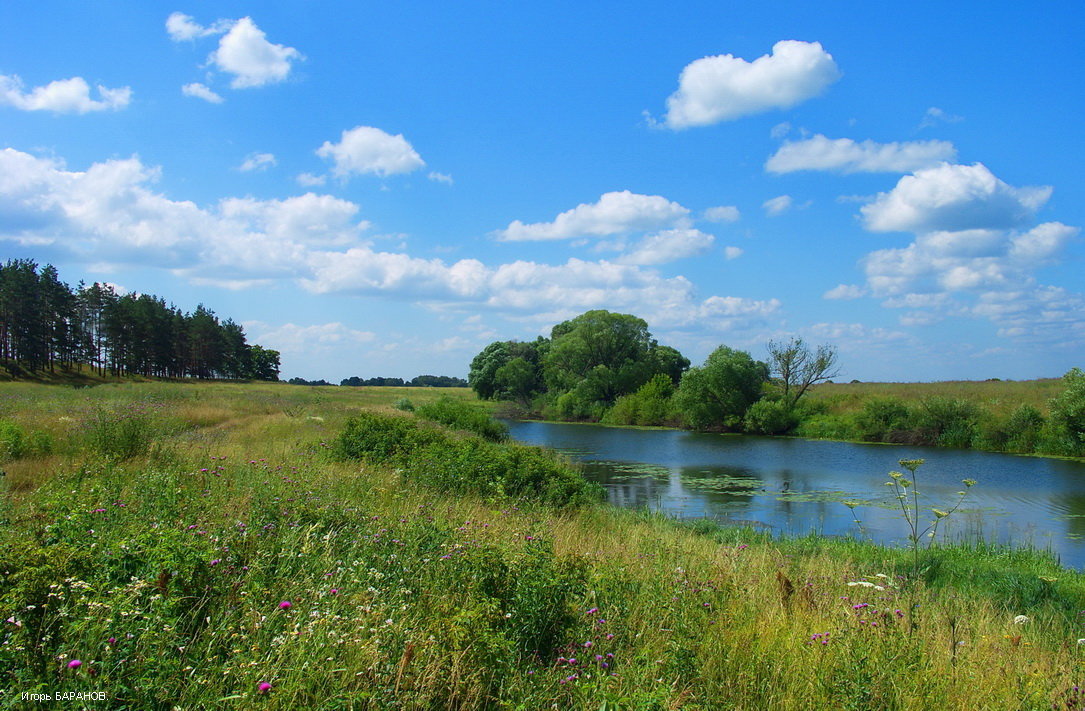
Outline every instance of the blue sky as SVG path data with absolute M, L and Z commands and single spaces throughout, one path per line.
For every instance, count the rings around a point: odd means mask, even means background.
M 1085 9 L 1077 2 L 1048 3 L 1040 10 L 1017 3 L 681 3 L 338 3 L 309 1 L 256 3 L 202 2 L 4 3 L 0 8 L 0 256 L 54 263 L 66 281 L 107 281 L 129 291 L 155 293 L 189 311 L 201 303 L 244 324 L 250 340 L 282 351 L 283 377 L 465 375 L 471 358 L 493 339 L 529 339 L 587 309 L 604 308 L 644 317 L 656 337 L 698 363 L 719 343 L 764 356 L 765 342 L 794 335 L 839 347 L 844 379 L 917 380 L 1051 377 L 1081 364 L 1085 350 L 1084 131 Z

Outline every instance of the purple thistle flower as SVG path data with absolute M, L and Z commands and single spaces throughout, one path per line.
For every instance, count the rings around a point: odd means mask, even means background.
M 262 682 L 257 686 L 259 693 L 266 693 L 270 691 L 272 687 L 271 683 Z
M 73 659 L 67 665 L 69 669 L 77 669 L 82 665 L 82 661 L 78 659 Z
M 279 603 L 279 609 L 283 610 L 287 610 L 291 608 L 292 606 L 291 602 L 287 601 L 283 601 Z

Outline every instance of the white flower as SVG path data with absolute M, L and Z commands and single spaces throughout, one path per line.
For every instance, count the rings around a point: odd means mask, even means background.
M 1018 615 L 1014 618 L 1013 623 L 1017 625 L 1022 625 L 1028 623 L 1030 620 L 1030 618 L 1024 615 Z

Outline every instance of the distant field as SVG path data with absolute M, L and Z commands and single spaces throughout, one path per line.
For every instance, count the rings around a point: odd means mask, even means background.
M 812 390 L 809 396 L 814 399 L 825 401 L 833 413 L 845 413 L 859 411 L 865 402 L 872 398 L 894 397 L 909 401 L 920 401 L 934 397 L 939 397 L 968 400 L 982 405 L 993 414 L 1001 417 L 1007 415 L 1021 404 L 1030 404 L 1046 414 L 1049 400 L 1059 394 L 1065 386 L 1060 378 L 1043 379 L 1018 381 L 1005 380 L 995 381 L 948 381 L 928 383 L 831 383 L 819 385 Z

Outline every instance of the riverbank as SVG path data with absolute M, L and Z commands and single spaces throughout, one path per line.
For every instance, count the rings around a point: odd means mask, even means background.
M 369 410 L 384 418 L 414 418 L 350 389 L 264 385 L 151 383 L 79 389 L 0 385 L 0 416 L 40 446 L 4 463 L 0 548 L 6 552 L 0 588 L 0 706 L 15 707 L 20 693 L 94 688 L 110 700 L 88 708 L 222 707 L 313 708 L 680 708 L 805 709 L 816 703 L 831 708 L 1043 708 L 1081 702 L 1084 577 L 1035 552 L 958 547 L 934 550 L 914 576 L 909 552 L 845 539 L 787 538 L 593 505 L 549 507 L 495 493 L 454 493 L 334 451 L 349 419 Z M 433 391 L 404 394 L 417 406 Z M 474 447 L 468 434 L 441 434 Z

